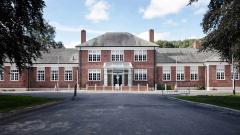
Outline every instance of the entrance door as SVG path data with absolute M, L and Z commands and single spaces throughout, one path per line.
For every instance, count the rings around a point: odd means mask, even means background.
M 117 83 L 120 87 L 122 84 L 122 75 L 117 74 L 115 75 L 114 73 L 113 77 L 113 81 L 114 87 Z

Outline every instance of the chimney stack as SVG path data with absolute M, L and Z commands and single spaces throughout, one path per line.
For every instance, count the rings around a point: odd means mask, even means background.
M 86 42 L 86 30 L 81 30 L 81 44 Z
M 202 47 L 201 42 L 197 40 L 195 40 L 192 45 L 192 48 L 197 49 L 203 48 Z
M 151 29 L 149 31 L 149 41 L 154 43 L 154 31 L 155 30 Z

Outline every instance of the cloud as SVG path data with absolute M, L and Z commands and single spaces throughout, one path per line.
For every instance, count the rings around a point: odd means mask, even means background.
M 166 25 L 173 26 L 178 26 L 178 23 L 174 21 L 171 19 L 167 20 L 162 24 Z
M 156 32 L 155 31 L 154 36 L 155 41 L 160 40 L 168 40 L 170 37 L 170 33 L 168 32 Z M 147 31 L 145 32 L 144 32 L 137 34 L 137 36 L 145 40 L 149 41 L 149 32 Z
M 86 16 L 87 19 L 94 22 L 104 21 L 109 19 L 109 15 L 108 11 L 110 7 L 110 4 L 107 2 L 103 0 L 86 0 L 85 3 L 86 7 L 88 8 L 89 12 Z
M 73 32 L 80 33 L 82 29 L 88 30 L 87 31 L 88 33 L 97 34 L 101 34 L 105 33 L 105 31 L 97 30 L 90 29 L 86 27 L 82 26 L 70 26 L 64 25 L 58 22 L 53 21 L 48 23 L 51 23 L 49 24 L 56 28 L 57 31 L 69 32 Z
M 168 15 L 168 14 L 172 14 L 180 12 L 182 8 L 183 9 L 188 4 L 189 0 L 173 0 L 175 1 L 169 0 L 150 0 L 150 4 L 146 7 L 145 8 L 141 8 L 139 9 L 140 13 L 143 13 L 143 18 L 146 19 L 151 19 Z

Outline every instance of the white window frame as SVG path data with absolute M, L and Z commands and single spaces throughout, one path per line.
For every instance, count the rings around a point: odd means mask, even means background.
M 0 81 L 4 81 L 4 69 L 0 69 Z
M 147 81 L 148 80 L 147 75 L 147 69 L 134 69 L 134 80 L 137 81 Z
M 88 69 L 88 81 L 101 81 L 101 69 Z
M 184 81 L 185 79 L 185 67 L 183 66 L 177 66 L 176 69 L 176 80 L 179 81 Z
M 19 70 L 16 68 L 11 68 L 10 71 L 10 81 L 19 81 Z
M 216 65 L 216 80 L 225 80 L 225 65 Z
M 163 66 L 163 70 L 162 68 L 163 72 L 162 70 L 163 77 L 163 79 L 162 77 L 163 81 L 171 81 L 171 66 Z
M 199 66 L 191 66 L 190 69 L 190 80 L 193 81 L 198 81 L 199 80 L 198 67 Z
M 64 80 L 67 81 L 73 81 L 73 68 L 71 67 L 65 67 L 64 70 Z
M 59 67 L 51 67 L 51 77 L 50 75 L 51 81 L 58 81 L 59 79 Z
M 37 73 L 36 77 L 37 81 L 45 81 L 45 67 L 37 67 Z
M 88 62 L 101 62 L 101 50 L 88 50 Z
M 111 61 L 114 62 L 120 62 L 124 61 L 124 50 L 112 50 L 111 53 Z
M 146 62 L 147 60 L 147 50 L 134 50 L 134 61 L 137 62 Z
M 234 68 L 235 68 L 235 80 L 239 80 L 240 79 L 240 75 L 238 70 L 236 66 L 236 64 Z M 233 81 L 233 68 L 231 64 L 231 78 Z

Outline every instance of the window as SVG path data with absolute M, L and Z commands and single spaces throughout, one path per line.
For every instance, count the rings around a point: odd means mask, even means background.
M 217 80 L 225 80 L 225 66 L 223 65 L 217 65 L 216 68 L 216 76 Z
M 235 80 L 239 80 L 239 72 L 236 66 L 233 68 L 235 68 L 234 70 L 235 74 L 234 72 Z M 233 69 L 231 65 L 231 77 L 233 80 Z
M 112 56 L 112 61 L 123 61 L 124 55 L 124 51 L 122 50 L 112 50 L 111 54 Z
M 101 69 L 89 69 L 88 71 L 88 75 L 89 81 L 100 81 L 101 79 Z
M 88 56 L 89 62 L 97 62 L 101 61 L 101 50 L 89 50 L 88 52 Z
M 191 66 L 190 69 L 190 80 L 194 81 L 197 80 L 198 80 L 198 66 Z
M 3 81 L 4 79 L 4 73 L 3 69 L 0 69 L 0 81 Z
M 13 81 L 18 81 L 19 79 L 19 70 L 17 69 L 11 69 L 10 72 L 10 80 Z
M 178 66 L 177 68 L 176 66 L 176 71 L 177 81 L 183 81 L 184 79 L 184 66 Z
M 52 67 L 51 70 L 51 80 L 53 81 L 57 81 L 59 78 L 59 68 L 57 67 Z
M 171 67 L 169 66 L 164 66 L 163 69 L 163 81 L 170 81 L 171 79 Z
M 40 68 L 39 66 L 37 69 L 37 81 L 44 81 L 45 79 L 45 68 L 43 67 Z
M 66 68 L 65 66 L 64 77 L 65 81 L 72 81 L 73 79 L 73 74 L 72 67 L 68 67 Z
M 147 81 L 147 69 L 135 69 L 134 72 L 134 80 L 139 81 Z
M 134 60 L 137 61 L 147 61 L 147 50 L 135 50 L 134 53 Z

